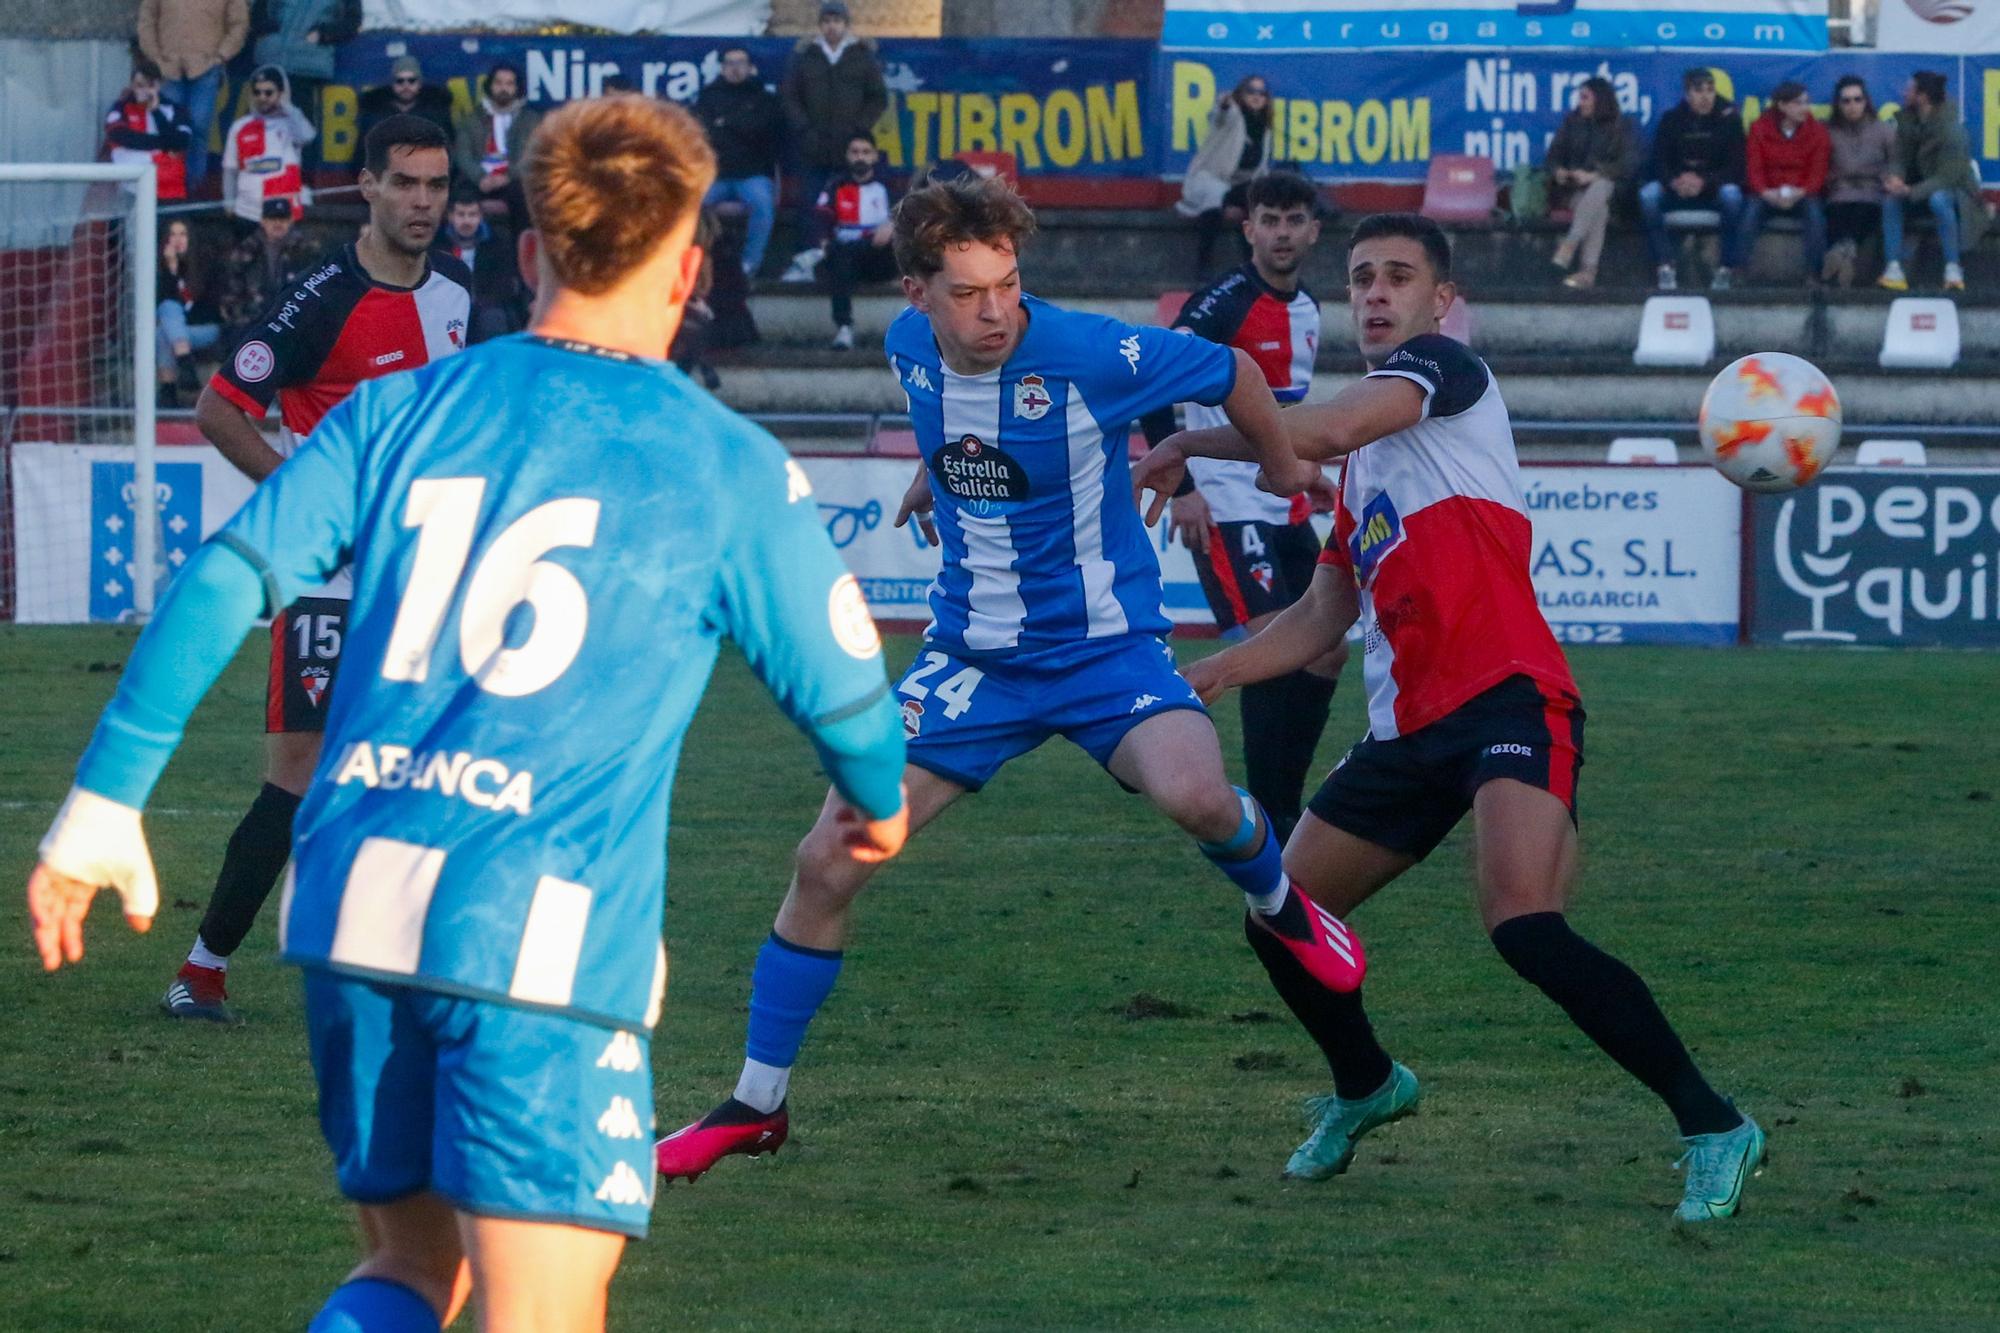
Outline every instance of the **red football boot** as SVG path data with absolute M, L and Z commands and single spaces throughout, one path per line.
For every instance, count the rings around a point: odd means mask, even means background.
M 226 1003 L 226 971 L 186 962 L 181 967 L 172 985 L 162 998 L 161 1007 L 168 1014 L 176 1018 L 202 1020 L 228 1025 L 238 1024 L 241 1020 Z
M 773 1112 L 763 1113 L 731 1097 L 698 1121 L 684 1127 L 656 1143 L 656 1169 L 664 1179 L 686 1178 L 692 1183 L 728 1154 L 755 1156 L 776 1151 L 788 1138 L 788 1112 L 783 1103 Z
M 1359 938 L 1334 916 L 1288 883 L 1288 894 L 1284 905 L 1275 916 L 1252 911 L 1248 918 L 1280 940 L 1312 977 L 1335 992 L 1348 993 L 1360 988 L 1366 971 L 1366 958 Z

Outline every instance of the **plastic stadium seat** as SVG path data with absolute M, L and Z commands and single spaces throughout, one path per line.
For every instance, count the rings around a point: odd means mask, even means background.
M 1950 299 L 1901 297 L 1891 303 L 1878 360 L 1882 368 L 1947 369 L 1955 365 L 1960 356 L 1960 331 L 1957 307 Z
M 1440 332 L 1446 336 L 1469 346 L 1473 343 L 1474 322 L 1469 304 L 1461 295 L 1455 297 L 1440 324 Z
M 867 453 L 872 456 L 898 458 L 919 458 L 919 448 L 914 430 L 878 430 L 868 444 Z
M 1672 439 L 1661 437 L 1620 437 L 1611 441 L 1606 458 L 1607 463 L 1642 465 L 1675 465 L 1680 461 L 1678 447 Z
M 1666 210 L 1662 216 L 1663 224 L 1671 232 L 1707 230 L 1712 231 L 1721 229 L 1722 217 L 1718 210 L 1704 208 Z
M 983 177 L 999 176 L 1012 184 L 1018 185 L 1018 170 L 1015 154 L 1008 152 L 972 151 L 962 151 L 955 154 L 956 159 L 972 168 L 975 173 Z
M 1154 314 L 1154 323 L 1160 327 L 1170 327 L 1192 294 L 1187 290 L 1171 290 L 1161 294 L 1156 303 Z
M 1716 340 L 1712 307 L 1704 296 L 1649 296 L 1644 307 L 1638 344 L 1634 353 L 1634 364 L 1642 366 L 1704 366 L 1713 358 Z
M 1424 216 L 1445 222 L 1486 222 L 1491 220 L 1497 207 L 1498 195 L 1493 161 L 1488 157 L 1461 155 L 1436 155 L 1431 158 L 1421 210 Z
M 1921 467 L 1926 464 L 1927 454 L 1924 443 L 1914 440 L 1877 439 L 1864 441 L 1857 448 L 1856 461 L 1857 465 L 1870 467 L 1893 466 Z

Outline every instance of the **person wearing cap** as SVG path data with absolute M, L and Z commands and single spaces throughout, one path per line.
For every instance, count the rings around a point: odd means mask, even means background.
M 227 341 L 232 342 L 268 308 L 279 291 L 300 281 L 311 269 L 320 249 L 295 226 L 290 200 L 275 197 L 264 204 L 258 227 L 239 241 L 225 260 L 219 305 Z
M 455 133 L 451 97 L 447 89 L 425 83 L 421 64 L 414 56 L 402 55 L 392 63 L 389 83 L 366 90 L 359 99 L 359 138 L 364 142 L 371 128 L 393 115 L 410 114 L 432 121 L 450 137 Z
M 825 0 L 818 9 L 818 35 L 802 38 L 795 47 L 783 79 L 781 98 L 806 181 L 821 180 L 845 172 L 847 145 L 855 134 L 870 134 L 889 104 L 886 85 L 873 42 L 852 33 L 847 6 L 839 0 Z M 815 229 L 814 196 L 809 192 L 803 196 L 800 237 L 810 237 Z M 818 250 L 804 252 L 793 261 L 796 268 L 809 253 L 816 262 Z

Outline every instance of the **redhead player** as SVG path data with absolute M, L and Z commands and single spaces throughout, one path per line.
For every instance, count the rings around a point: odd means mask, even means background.
M 1529 573 L 1531 540 L 1508 413 L 1490 371 L 1467 347 L 1437 332 L 1454 296 L 1447 239 L 1433 221 L 1410 215 L 1374 215 L 1355 228 L 1349 253 L 1350 305 L 1368 375 L 1326 403 L 1291 408 L 1284 417 L 1301 458 L 1344 461 L 1333 530 L 1307 594 L 1257 635 L 1195 665 L 1185 674 L 1203 698 L 1298 670 L 1335 647 L 1358 617 L 1363 631 L 1370 731 L 1324 782 L 1286 848 L 1284 871 L 1325 909 L 1342 918 L 1429 853 L 1469 810 L 1475 817 L 1479 908 L 1493 944 L 1510 966 L 1554 1000 L 1597 1045 L 1668 1104 L 1688 1147 L 1686 1191 L 1675 1217 L 1691 1223 L 1730 1216 L 1765 1152 L 1763 1131 L 1708 1085 L 1638 974 L 1573 931 L 1564 915 L 1577 862 L 1576 792 L 1585 716 L 1563 654 L 1539 611 Z M 1361 1134 L 1416 1109 L 1418 1081 L 1377 1043 L 1357 988 L 1343 994 L 1324 988 L 1253 933 L 1252 940 L 1294 1012 L 1328 1057 L 1336 1089 L 1308 1103 L 1315 1128 L 1284 1168 L 1289 1178 L 1321 1180 L 1346 1170 Z M 1172 436 L 1135 470 L 1135 486 L 1157 491 L 1149 520 L 1181 483 L 1187 457 L 1246 457 L 1234 430 L 1218 427 Z

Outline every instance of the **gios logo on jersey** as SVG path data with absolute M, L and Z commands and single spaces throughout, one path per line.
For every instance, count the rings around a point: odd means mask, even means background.
M 1026 470 L 1018 461 L 997 446 L 984 442 L 976 435 L 968 433 L 939 449 L 931 458 L 932 471 L 945 490 L 959 500 L 970 503 L 1019 501 L 1027 498 L 1031 488 Z

